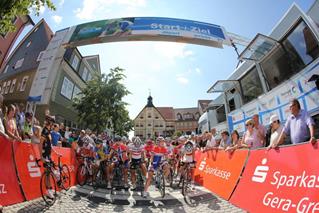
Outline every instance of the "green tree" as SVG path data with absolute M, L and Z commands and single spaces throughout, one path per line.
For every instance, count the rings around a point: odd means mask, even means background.
M 110 73 L 106 75 L 96 76 L 90 81 L 88 83 L 87 87 L 82 91 L 81 98 L 76 99 L 73 105 L 78 112 L 79 116 L 79 122 L 96 131 L 100 132 L 107 128 L 113 129 L 114 133 L 122 135 L 126 135 L 133 128 L 133 123 L 129 116 L 128 112 L 126 108 L 127 104 L 122 99 L 130 93 L 122 82 L 126 77 L 123 69 L 117 67 L 113 69 L 110 69 Z
M 33 7 L 34 7 L 35 11 L 35 13 L 38 17 L 41 6 L 47 6 L 49 9 L 54 10 L 56 9 L 54 5 L 51 0 L 1 0 L 0 3 L 0 34 L 6 34 L 7 32 L 11 32 L 17 30 L 12 22 L 16 16 L 28 15 L 30 13 L 29 9 Z

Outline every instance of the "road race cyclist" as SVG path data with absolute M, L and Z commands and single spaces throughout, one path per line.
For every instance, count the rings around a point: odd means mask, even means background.
M 102 138 L 98 138 L 96 141 L 96 146 L 94 151 L 96 152 L 95 157 L 97 161 L 95 161 L 100 163 L 96 165 L 98 169 L 99 164 L 103 164 L 104 168 L 104 170 L 105 174 L 103 175 L 110 176 L 107 174 L 109 170 L 109 165 L 108 167 L 107 161 L 109 158 L 109 149 L 106 143 L 103 142 Z M 111 188 L 111 184 L 109 181 L 107 184 L 108 189 L 109 188 Z
M 149 139 L 146 141 L 146 145 L 144 147 L 146 160 L 147 162 L 147 169 L 150 163 L 151 157 L 151 153 L 153 150 L 155 146 L 154 147 L 154 142 L 150 139 Z
M 130 169 L 132 185 L 132 187 L 133 191 L 136 187 L 136 168 L 140 167 L 144 179 L 146 176 L 146 167 L 144 163 L 145 156 L 144 155 L 144 145 L 143 145 L 141 140 L 139 137 L 135 137 L 133 141 L 133 142 L 128 145 L 129 154 L 130 164 Z
M 124 179 L 124 188 L 128 188 L 128 165 L 129 163 L 127 153 L 127 146 L 122 143 L 122 141 L 121 137 L 117 136 L 115 136 L 114 141 L 114 143 L 111 148 L 110 154 L 110 158 L 112 162 L 109 168 L 108 182 L 111 182 L 113 178 L 113 171 L 114 167 L 120 165 L 121 163 L 124 167 L 122 173 L 123 171 Z
M 196 162 L 195 161 L 195 157 L 196 145 L 193 141 L 189 140 L 182 146 L 182 147 L 180 151 L 181 160 L 180 161 L 180 174 L 183 175 L 185 170 L 186 164 L 191 164 L 191 175 L 193 174 L 193 170 L 195 167 Z M 194 189 L 194 185 L 192 183 L 193 187 Z
M 58 155 L 59 157 L 60 155 L 53 149 L 52 148 L 52 141 L 51 134 L 51 130 L 55 122 L 54 116 L 46 115 L 44 127 L 41 134 L 41 138 L 40 141 L 41 145 L 39 146 L 40 150 L 40 153 L 42 153 L 42 159 L 44 166 L 49 162 L 52 161 L 51 158 L 51 154 L 52 150 Z M 48 189 L 47 191 L 48 193 L 48 197 L 52 199 L 54 199 L 54 195 L 55 193 L 53 189 Z M 46 184 L 47 187 L 51 188 L 51 183 L 49 180 Z
M 164 174 L 167 177 L 169 170 L 167 161 L 165 161 L 165 157 L 166 157 L 168 153 L 165 145 L 165 141 L 163 137 L 159 137 L 157 140 L 157 142 L 158 144 L 154 147 L 151 158 L 151 165 L 149 169 L 147 178 L 144 189 L 142 195 L 145 199 L 147 196 L 148 189 L 151 183 L 151 181 L 153 177 L 154 172 L 161 166 L 163 166 Z

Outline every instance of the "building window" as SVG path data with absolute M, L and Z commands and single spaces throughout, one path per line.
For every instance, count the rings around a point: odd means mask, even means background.
M 281 42 L 283 44 L 272 52 L 262 61 L 261 66 L 266 78 L 269 88 L 272 89 L 278 85 L 303 69 L 307 65 L 314 61 L 319 55 L 319 51 L 318 42 L 309 28 L 304 21 L 300 21 L 288 34 Z
M 61 95 L 62 95 L 68 99 L 71 100 L 74 84 L 66 77 L 64 77 L 64 78 L 61 90 Z
M 10 91 L 8 92 L 13 93 L 14 92 L 16 81 L 16 79 L 14 79 L 11 84 Z
M 189 120 L 194 119 L 194 118 L 193 114 L 189 113 L 185 113 L 187 114 L 184 114 L 184 118 L 187 120 Z
M 234 98 L 233 98 L 229 100 L 228 103 L 230 112 L 236 109 Z
M 26 46 L 27 49 L 29 46 L 30 46 L 32 42 L 30 41 L 29 41 Z
M 143 127 L 143 124 L 141 124 L 140 127 Z
M 179 112 L 177 115 L 177 120 L 182 120 L 182 116 Z
M 8 64 L 5 68 L 4 73 L 7 73 L 9 66 Z
M 151 126 L 151 124 L 148 124 L 148 126 Z
M 254 68 L 248 71 L 247 74 L 240 79 L 240 83 L 242 88 L 243 103 L 247 103 L 251 101 L 256 98 L 263 93 L 263 89 L 262 88 L 261 83 L 256 67 L 254 67 Z
M 148 118 L 151 118 L 151 114 L 148 114 Z
M 41 61 L 42 58 L 45 52 L 46 51 L 41 51 L 38 56 L 36 61 L 38 62 Z
M 84 67 L 83 71 L 82 76 L 81 76 L 84 81 L 88 80 L 87 79 L 87 77 L 88 71 L 86 67 Z
M 11 80 L 10 80 L 8 81 L 7 81 L 5 89 L 5 92 L 3 93 L 8 94 L 10 88 Z
M 75 98 L 80 98 L 81 97 L 81 93 L 80 95 L 81 91 L 79 88 L 79 86 L 78 88 L 75 84 L 74 87 L 74 88 L 72 96 L 72 100 Z
M 23 58 L 19 60 L 18 60 L 15 65 L 14 68 L 15 69 L 17 69 L 21 67 L 24 61 L 24 58 Z
M 76 70 L 77 70 L 79 62 L 79 59 L 77 55 L 74 55 L 74 57 L 72 63 L 72 67 Z
M 20 90 L 21 92 L 24 91 L 25 91 L 25 90 L 29 76 L 24 76 L 22 80 L 22 82 L 20 86 Z
M 145 117 L 141 116 L 140 119 L 143 119 Z

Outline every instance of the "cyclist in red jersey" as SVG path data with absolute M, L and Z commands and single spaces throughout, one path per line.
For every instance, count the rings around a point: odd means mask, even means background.
M 128 170 L 129 162 L 127 154 L 127 146 L 123 144 L 121 137 L 116 136 L 114 139 L 114 143 L 111 148 L 110 155 L 110 159 L 112 162 L 109 168 L 108 182 L 111 183 L 112 177 L 109 176 L 113 176 L 113 171 L 114 167 L 120 165 L 118 164 L 123 164 L 124 166 L 123 172 L 124 176 L 124 188 L 128 188 Z M 110 188 L 110 184 L 108 184 L 108 188 Z
M 152 180 L 155 169 L 156 171 L 162 164 L 163 166 L 164 174 L 166 177 L 169 171 L 167 165 L 167 161 L 165 161 L 165 159 L 168 153 L 165 145 L 165 141 L 163 137 L 159 137 L 157 141 L 158 141 L 158 145 L 155 146 L 152 152 L 151 161 L 151 166 L 150 166 L 147 178 L 142 196 L 145 197 L 147 196 L 147 192 Z
M 154 147 L 154 142 L 150 139 L 149 138 L 146 142 L 146 145 L 144 146 L 146 161 L 147 159 L 147 166 L 150 162 L 151 156 L 151 152 L 152 152 L 155 146 Z

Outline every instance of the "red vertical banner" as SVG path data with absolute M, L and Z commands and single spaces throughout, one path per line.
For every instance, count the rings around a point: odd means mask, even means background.
M 22 142 L 13 142 L 14 150 L 14 155 L 19 178 L 21 182 L 22 187 L 27 200 L 31 200 L 37 198 L 41 196 L 40 187 L 40 179 L 43 172 L 43 167 L 39 168 L 36 162 L 36 159 L 40 159 L 40 153 L 38 145 Z
M 10 141 L 1 136 L 0 137 L 0 163 L 1 167 L 0 178 L 0 205 L 6 206 L 9 205 L 22 202 L 24 201 L 24 199 L 19 186 L 14 163 L 12 153 L 12 141 Z
M 222 197 L 227 200 L 229 199 L 232 193 L 235 188 L 240 176 L 247 158 L 248 156 L 248 150 L 237 150 L 233 152 L 226 152 L 222 150 L 212 150 L 201 154 L 197 153 L 195 154 L 197 163 L 196 168 L 194 174 L 195 180 L 201 185 Z
M 58 157 L 56 153 L 57 152 L 59 155 L 62 155 L 61 159 L 61 163 L 67 165 L 69 169 L 71 177 L 71 185 L 75 185 L 76 183 L 76 172 L 77 166 L 76 158 L 74 150 L 70 148 L 58 147 L 53 147 L 53 148 L 55 151 L 52 151 L 52 155 L 51 153 L 52 158 L 57 165 L 58 161 Z
M 319 149 L 317 145 L 307 144 L 303 144 L 280 148 L 276 150 L 255 150 L 251 151 L 248 162 L 244 171 L 243 176 L 230 200 L 234 204 L 250 212 L 303 212 L 301 213 L 319 212 Z

